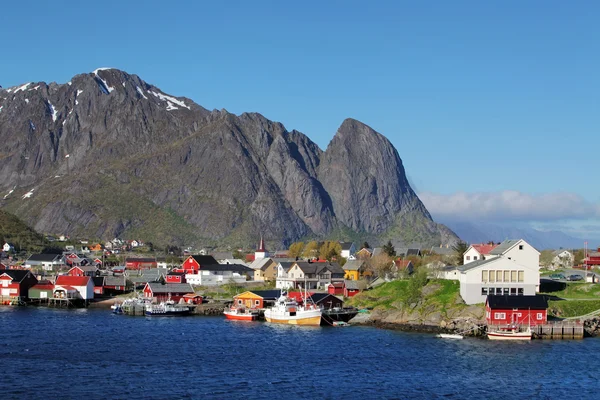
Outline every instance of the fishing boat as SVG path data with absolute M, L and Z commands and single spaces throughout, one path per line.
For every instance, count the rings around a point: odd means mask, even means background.
M 148 316 L 180 316 L 189 315 L 190 311 L 189 306 L 176 304 L 172 301 L 168 301 L 157 304 L 150 304 L 146 305 L 145 310 L 145 314 Z
M 358 309 L 351 307 L 332 307 L 334 308 L 322 309 L 322 316 L 325 324 L 330 324 L 334 322 L 345 322 L 347 323 L 358 314 Z
M 253 321 L 258 319 L 259 311 L 255 309 L 249 309 L 245 307 L 230 307 L 232 308 L 225 309 L 223 313 L 226 317 L 226 319 L 234 320 Z
M 114 314 L 123 314 L 123 310 L 122 305 L 121 303 L 113 303 L 115 304 L 111 305 L 111 309 Z
M 463 335 L 457 334 L 445 334 L 441 333 L 435 336 L 446 339 L 463 339 L 464 337 Z
M 509 325 L 509 326 L 497 328 L 498 329 L 488 330 L 487 335 L 489 340 L 532 340 L 532 331 L 528 325 L 525 329 L 521 329 L 517 326 L 513 325 Z
M 271 323 L 314 326 L 319 326 L 321 322 L 322 310 L 305 296 L 304 304 L 300 305 L 296 300 L 290 298 L 285 294 L 283 292 L 276 302 L 274 306 L 268 308 L 264 311 L 264 315 L 267 322 Z

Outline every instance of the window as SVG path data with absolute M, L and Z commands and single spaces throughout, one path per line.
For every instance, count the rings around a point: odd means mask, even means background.
M 240 299 L 238 299 L 238 305 L 242 305 L 242 300 Z
M 491 270 L 490 272 L 489 270 L 489 282 L 495 282 L 495 271 Z
M 516 295 L 517 293 L 517 292 L 516 288 L 511 288 L 510 291 L 510 295 Z
M 512 271 L 504 271 L 504 282 L 509 282 L 510 280 L 510 272 Z
M 543 318 L 543 313 L 537 313 L 537 318 L 538 320 L 542 320 Z
M 502 288 L 496 288 L 495 291 L 496 295 L 502 295 Z
M 521 317 L 522 315 L 522 313 L 517 313 L 517 317 Z
M 258 306 L 260 305 L 260 300 L 255 300 L 255 305 Z
M 511 271 L 511 282 L 516 282 L 517 280 L 517 271 Z
M 518 291 L 518 295 L 523 295 L 524 293 L 524 292 L 523 288 L 518 288 L 517 291 Z
M 506 315 L 505 313 L 501 313 L 497 312 L 495 313 L 494 314 L 494 319 L 506 319 Z
M 473 259 L 475 261 L 479 258 L 476 256 L 474 256 Z
M 503 295 L 509 295 L 509 288 L 503 288 Z
M 488 271 L 486 270 L 482 270 L 482 282 L 486 283 L 488 280 Z
M 470 256 L 466 256 L 466 260 L 470 260 Z
M 496 271 L 496 282 L 502 282 L 502 271 L 498 270 L 500 271 Z
M 481 293 L 483 295 L 487 296 L 488 294 L 488 289 L 485 287 L 483 287 Z
M 518 271 L 518 282 L 524 282 L 524 271 Z
M 523 250 L 524 248 L 524 246 L 523 245 L 519 245 L 519 250 Z

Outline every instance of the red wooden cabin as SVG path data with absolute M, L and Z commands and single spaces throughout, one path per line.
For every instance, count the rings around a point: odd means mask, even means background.
M 332 295 L 344 295 L 344 292 L 345 286 L 344 282 L 333 282 L 335 283 L 330 283 L 328 286 L 328 293 Z
M 548 304 L 545 296 L 519 296 L 497 295 L 488 295 L 486 302 L 486 321 L 488 325 L 528 325 L 532 326 L 547 323 L 547 312 Z

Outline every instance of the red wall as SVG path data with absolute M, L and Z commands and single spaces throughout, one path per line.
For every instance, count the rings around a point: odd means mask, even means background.
M 345 297 L 352 297 L 359 293 L 359 290 L 357 289 L 345 289 L 344 291 L 345 293 Z
M 179 275 L 167 275 L 166 278 L 166 282 L 169 283 L 185 283 L 185 280 L 183 276 Z
M 528 325 L 534 326 L 539 324 L 543 324 L 547 322 L 547 310 L 537 310 L 521 309 L 517 310 L 509 309 L 496 309 L 492 310 L 486 305 L 486 323 L 493 325 L 503 325 L 507 324 Z M 538 318 L 539 314 L 541 314 L 541 318 Z M 505 314 L 503 315 L 496 315 L 498 314 Z

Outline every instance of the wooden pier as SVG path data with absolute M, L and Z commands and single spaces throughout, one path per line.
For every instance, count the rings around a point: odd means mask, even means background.
M 550 322 L 532 327 L 532 331 L 534 338 L 539 339 L 584 339 L 584 326 L 581 322 L 567 321 L 557 321 L 555 322 Z

